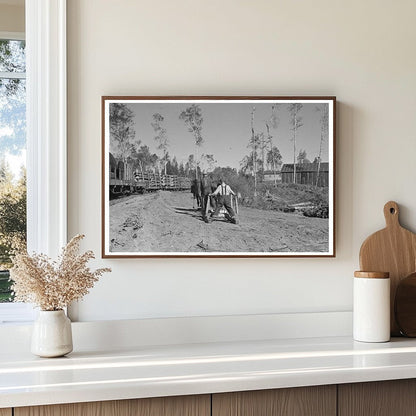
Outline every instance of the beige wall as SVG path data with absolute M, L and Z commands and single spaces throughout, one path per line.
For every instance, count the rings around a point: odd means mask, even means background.
M 113 273 L 104 277 L 79 307 L 79 320 L 170 316 L 351 310 L 352 301 L 352 275 L 358 264 L 358 253 L 361 242 L 370 233 L 384 226 L 382 209 L 385 202 L 394 199 L 402 205 L 402 222 L 416 231 L 416 76 L 416 26 L 414 22 L 416 4 L 413 0 L 394 2 L 383 0 L 317 0 L 280 1 L 258 0 L 177 0 L 156 2 L 131 0 L 69 0 L 68 5 L 68 53 L 69 205 L 69 234 L 86 233 L 85 246 L 94 250 L 99 258 L 101 237 L 100 224 L 100 96 L 108 95 L 336 95 L 338 99 L 337 188 L 337 257 L 333 259 L 140 259 L 99 261 L 113 268 Z
M 0 4 L 0 32 L 25 32 L 25 15 L 24 6 L 17 6 L 2 4 Z

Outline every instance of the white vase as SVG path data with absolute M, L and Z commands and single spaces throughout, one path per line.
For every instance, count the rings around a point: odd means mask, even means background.
M 32 353 L 41 357 L 59 357 L 69 353 L 73 350 L 71 322 L 62 309 L 57 311 L 40 311 L 38 319 L 34 323 L 32 337 L 31 351 Z

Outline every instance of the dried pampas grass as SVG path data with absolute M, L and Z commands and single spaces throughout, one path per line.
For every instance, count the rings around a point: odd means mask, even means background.
M 89 251 L 79 255 L 79 244 L 85 235 L 76 235 L 63 249 L 58 261 L 54 261 L 44 254 L 35 254 L 29 255 L 26 250 L 18 251 L 12 260 L 13 266 L 10 272 L 10 277 L 13 282 L 12 288 L 15 295 L 14 301 L 32 303 L 47 311 L 59 310 L 69 305 L 72 301 L 80 299 L 87 294 L 102 274 L 112 270 L 108 268 L 103 268 L 92 271 L 87 267 L 88 260 L 95 258 L 93 252 Z

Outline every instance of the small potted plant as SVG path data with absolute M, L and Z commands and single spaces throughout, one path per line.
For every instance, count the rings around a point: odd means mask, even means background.
M 85 235 L 76 235 L 63 249 L 57 261 L 54 261 L 44 254 L 35 254 L 29 255 L 26 250 L 17 251 L 12 260 L 13 266 L 10 271 L 10 277 L 13 282 L 12 288 L 14 292 L 14 301 L 31 303 L 40 308 L 39 316 L 34 324 L 31 349 L 33 354 L 43 357 L 55 357 L 62 356 L 71 352 L 73 348 L 71 322 L 65 314 L 63 309 L 73 301 L 78 300 L 88 293 L 95 283 L 104 272 L 111 272 L 110 268 L 103 268 L 92 271 L 87 266 L 88 261 L 94 258 L 93 251 L 88 251 L 79 255 L 79 244 Z

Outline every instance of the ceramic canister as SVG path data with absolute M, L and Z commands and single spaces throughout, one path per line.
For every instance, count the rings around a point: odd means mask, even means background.
M 371 272 L 355 271 L 354 276 L 353 313 L 353 336 L 356 341 L 369 342 L 386 342 L 390 340 L 390 280 L 388 272 Z

